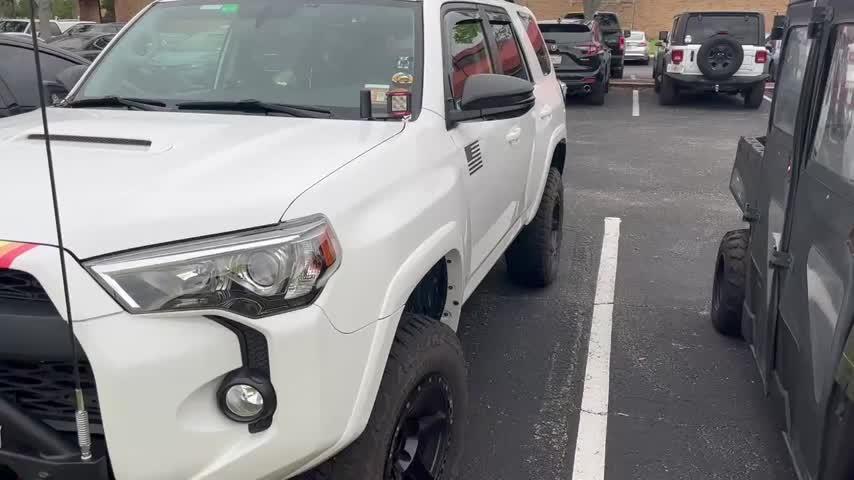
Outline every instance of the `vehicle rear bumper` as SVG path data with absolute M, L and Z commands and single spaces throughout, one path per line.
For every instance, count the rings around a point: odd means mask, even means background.
M 648 60 L 650 57 L 649 53 L 645 51 L 635 51 L 637 52 L 630 51 L 626 51 L 624 58 L 626 60 Z
M 582 95 L 590 92 L 584 88 L 587 87 L 591 88 L 604 84 L 605 75 L 603 71 L 593 72 L 582 72 L 564 71 L 556 70 L 556 75 L 559 80 L 565 83 L 567 87 L 567 93 L 570 95 Z
M 737 92 L 757 84 L 768 80 L 769 75 L 765 74 L 757 76 L 734 76 L 724 80 L 712 80 L 700 75 L 688 75 L 676 73 L 665 73 L 666 76 L 675 82 L 680 89 L 684 90 L 702 92 Z

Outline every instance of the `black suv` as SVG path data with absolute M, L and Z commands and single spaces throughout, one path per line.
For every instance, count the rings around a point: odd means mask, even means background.
M 591 104 L 604 105 L 605 96 L 609 89 L 611 53 L 603 42 L 601 28 L 597 19 L 589 22 L 581 20 L 540 21 L 539 26 L 548 45 L 549 52 L 557 77 L 567 85 L 567 95 L 586 95 Z
M 610 66 L 610 78 L 619 79 L 623 78 L 624 70 L 624 59 L 626 43 L 626 37 L 630 35 L 630 31 L 622 31 L 619 19 L 616 13 L 610 12 L 602 12 L 598 11 L 594 13 L 593 18 L 599 25 L 603 42 L 610 50 L 611 55 Z M 565 20 L 585 20 L 585 14 L 582 12 L 567 13 L 564 17 Z
M 851 480 L 854 476 L 854 353 L 854 127 L 854 85 L 851 74 L 854 63 L 854 4 L 849 0 L 793 1 L 788 10 L 788 22 L 774 29 L 773 39 L 783 39 L 777 83 L 767 131 L 754 138 L 741 138 L 729 186 L 745 220 L 744 228 L 725 233 L 717 257 L 710 318 L 715 328 L 724 334 L 744 338 L 750 346 L 766 392 L 779 408 L 752 410 L 776 418 L 801 480 Z

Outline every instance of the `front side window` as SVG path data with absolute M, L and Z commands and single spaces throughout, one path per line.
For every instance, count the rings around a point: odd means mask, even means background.
M 0 45 L 0 58 L 5 59 L 0 64 L 0 75 L 11 90 L 21 106 L 34 106 L 38 105 L 41 92 L 37 86 L 35 65 L 33 61 L 33 54 L 30 49 L 4 45 Z M 42 51 L 40 59 L 44 81 L 54 81 L 59 73 L 75 64 L 69 61 Z
M 711 15 L 692 15 L 687 20 L 685 36 L 685 43 L 701 44 L 713 36 L 720 34 L 726 34 L 732 37 L 741 44 L 754 45 L 760 43 L 760 36 L 765 32 L 760 32 L 758 15 Z
M 547 50 L 543 36 L 537 23 L 531 16 L 520 11 L 518 14 L 521 20 L 528 38 L 535 50 L 538 62 L 544 74 L 549 75 L 552 70 L 551 60 Z
M 22 33 L 26 32 L 28 24 L 27 22 L 19 21 L 4 21 L 0 20 L 0 33 Z
M 512 76 L 529 81 L 529 77 L 523 55 L 520 50 L 518 42 L 509 17 L 505 14 L 499 14 L 490 12 L 489 16 L 492 33 L 497 49 L 496 55 L 504 75 Z
M 228 3 L 212 3 L 202 0 L 179 0 L 156 4 L 127 31 L 105 55 L 72 100 L 112 96 L 160 100 L 168 105 L 189 102 L 238 102 L 251 99 L 263 102 L 318 107 L 332 111 L 336 117 L 358 118 L 361 90 L 370 90 L 373 98 L 382 100 L 390 90 L 405 90 L 420 96 L 420 53 L 416 51 L 421 39 L 420 3 L 389 0 L 232 0 Z
M 447 29 L 449 51 L 447 53 L 450 63 L 450 80 L 452 95 L 457 102 L 461 101 L 465 81 L 472 75 L 494 73 L 492 64 L 482 23 L 476 11 L 452 11 L 447 14 L 445 18 Z
M 786 133 L 793 135 L 794 127 L 810 49 L 812 42 L 808 37 L 807 27 L 798 27 L 791 30 L 788 38 L 785 50 L 785 56 L 780 67 L 774 115 L 774 125 Z
M 849 25 L 841 27 L 837 30 L 832 60 L 829 71 L 812 153 L 813 160 L 850 182 L 854 182 L 854 109 L 851 104 L 854 99 L 854 26 Z

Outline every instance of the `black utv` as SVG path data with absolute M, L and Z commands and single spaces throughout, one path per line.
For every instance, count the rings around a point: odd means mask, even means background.
M 751 347 L 765 387 L 780 408 L 779 422 L 799 477 L 803 480 L 848 480 L 854 477 L 854 334 L 851 323 L 854 318 L 854 4 L 849 0 L 812 0 L 791 2 L 787 18 L 774 28 L 774 38 L 783 39 L 778 81 L 766 136 L 741 139 L 729 185 L 748 227 L 724 234 L 715 267 L 711 317 L 715 329 L 727 335 L 743 337 Z

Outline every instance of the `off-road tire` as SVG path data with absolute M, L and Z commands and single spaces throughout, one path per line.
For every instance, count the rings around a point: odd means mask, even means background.
M 403 313 L 385 368 L 381 385 L 366 429 L 356 441 L 340 453 L 317 468 L 298 477 L 297 480 L 392 480 L 384 475 L 397 422 L 411 393 L 429 376 L 437 374 L 443 378 L 451 399 L 450 437 L 440 478 L 455 479 L 457 473 L 464 443 L 463 436 L 468 404 L 466 363 L 460 341 L 451 329 L 437 320 L 422 315 Z
M 679 94 L 673 81 L 666 75 L 662 75 L 658 95 L 660 104 L 666 106 L 676 105 L 679 100 Z
M 760 108 L 764 99 L 765 91 L 765 81 L 758 83 L 746 91 L 745 91 L 744 95 L 745 107 L 749 109 L 756 109 Z
M 742 313 L 746 290 L 746 278 L 748 262 L 749 230 L 743 229 L 726 233 L 721 241 L 716 262 L 712 300 L 711 318 L 714 327 L 720 334 L 739 338 L 742 334 Z
M 599 84 L 592 87 L 591 93 L 587 95 L 587 100 L 590 104 L 599 106 L 604 105 L 605 101 L 606 93 L 606 88 L 604 84 Z
M 733 36 L 726 34 L 718 34 L 708 38 L 701 46 L 696 55 L 697 66 L 706 78 L 716 81 L 720 81 L 728 79 L 734 76 L 743 64 L 744 60 L 744 50 L 741 44 Z M 725 68 L 715 68 L 716 62 L 719 60 L 710 58 L 710 54 L 715 49 L 724 48 L 732 52 L 733 58 L 729 60 L 729 65 Z
M 536 216 L 521 232 L 508 249 L 505 255 L 509 276 L 515 282 L 522 285 L 534 287 L 546 287 L 557 278 L 560 262 L 560 247 L 562 240 L 563 208 L 563 187 L 561 173 L 553 166 L 549 172 L 545 187 Z M 557 239 L 553 236 L 557 220 Z M 555 241 L 557 245 L 556 252 L 554 246 Z

